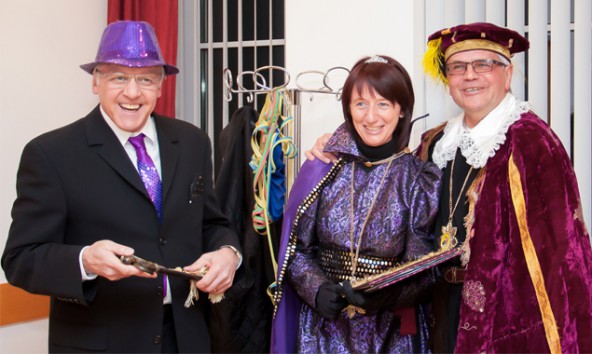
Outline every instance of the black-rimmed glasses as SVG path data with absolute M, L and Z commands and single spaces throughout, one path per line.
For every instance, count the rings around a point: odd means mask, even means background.
M 477 73 L 481 73 L 492 72 L 494 65 L 507 66 L 507 64 L 496 60 L 490 59 L 481 59 L 470 62 L 465 62 L 457 61 L 446 64 L 446 75 L 461 75 L 465 73 L 469 64 L 471 65 L 474 72 Z

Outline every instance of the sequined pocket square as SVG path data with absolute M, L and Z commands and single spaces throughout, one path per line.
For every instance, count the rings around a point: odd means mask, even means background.
M 194 179 L 190 187 L 190 201 L 192 201 L 198 198 L 203 194 L 204 190 L 204 180 L 203 176 L 199 175 L 194 178 Z

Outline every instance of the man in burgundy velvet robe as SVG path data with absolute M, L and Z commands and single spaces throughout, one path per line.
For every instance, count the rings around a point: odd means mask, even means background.
M 453 99 L 463 110 L 462 114 L 425 133 L 417 152 L 423 159 L 435 162 L 443 171 L 443 187 L 434 232 L 440 241 L 455 242 L 464 250 L 462 258 L 441 267 L 442 278 L 434 292 L 432 307 L 434 325 L 431 336 L 434 351 L 467 353 L 488 352 L 538 353 L 547 352 L 592 353 L 592 253 L 589 233 L 586 228 L 576 179 L 570 159 L 557 136 L 530 108 L 528 103 L 520 101 L 509 92 L 513 69 L 510 59 L 512 55 L 529 49 L 529 41 L 517 32 L 487 23 L 474 23 L 441 30 L 430 36 L 424 62 L 427 72 L 446 85 Z M 318 140 L 307 156 L 329 162 L 332 156 L 321 152 L 329 138 L 327 134 Z
M 453 99 L 464 112 L 424 134 L 418 152 L 422 158 L 435 162 L 444 172 L 439 215 L 434 231 L 441 240 L 457 242 L 464 252 L 460 260 L 442 267 L 443 278 L 434 296 L 433 311 L 436 326 L 432 338 L 435 352 L 553 352 L 592 352 L 592 253 L 589 234 L 585 226 L 577 183 L 570 159 L 560 141 L 543 120 L 509 92 L 513 69 L 510 59 L 513 54 L 528 49 L 529 41 L 516 32 L 487 23 L 474 23 L 441 30 L 430 36 L 424 63 L 427 71 L 448 86 Z

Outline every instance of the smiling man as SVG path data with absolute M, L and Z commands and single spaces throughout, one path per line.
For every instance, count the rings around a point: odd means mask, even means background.
M 443 171 L 443 190 L 440 196 L 439 211 L 434 231 L 440 242 L 455 242 L 464 250 L 461 259 L 441 267 L 443 277 L 433 299 L 434 330 L 432 339 L 435 352 L 521 352 L 592 352 L 592 254 L 589 235 L 584 223 L 577 183 L 571 162 L 560 141 L 547 125 L 531 109 L 528 103 L 520 101 L 509 92 L 513 69 L 510 56 L 528 49 L 529 41 L 514 31 L 487 23 L 472 23 L 445 29 L 430 35 L 424 62 L 427 72 L 446 85 L 453 100 L 464 111 L 460 115 L 425 133 L 418 151 L 423 159 L 435 162 Z
M 31 292 L 51 296 L 49 352 L 211 352 L 205 309 L 205 296 L 192 306 L 188 296 L 196 293 L 188 278 L 150 274 L 120 260 L 134 255 L 169 268 L 183 267 L 186 272 L 208 271 L 194 286 L 201 291 L 218 297 L 231 286 L 236 268 L 242 263 L 238 240 L 218 206 L 213 187 L 210 140 L 203 131 L 184 121 L 160 116 L 153 112 L 165 77 L 179 72 L 177 68 L 164 62 L 153 28 L 147 22 L 121 21 L 110 24 L 104 31 L 95 61 L 81 66 L 92 78 L 92 91 L 99 97 L 99 104 L 87 116 L 61 128 L 35 138 L 24 147 L 17 177 L 17 197 L 12 210 L 13 219 L 2 260 L 2 266 L 10 283 Z

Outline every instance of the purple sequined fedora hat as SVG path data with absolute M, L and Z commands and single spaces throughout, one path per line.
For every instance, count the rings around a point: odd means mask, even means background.
M 115 64 L 133 68 L 156 66 L 164 66 L 165 75 L 173 75 L 179 72 L 178 68 L 164 62 L 155 32 L 149 23 L 142 21 L 118 21 L 110 24 L 106 27 L 103 33 L 96 56 L 95 61 L 87 64 L 79 65 L 83 70 L 91 74 L 96 66 L 103 63 L 108 64 Z

